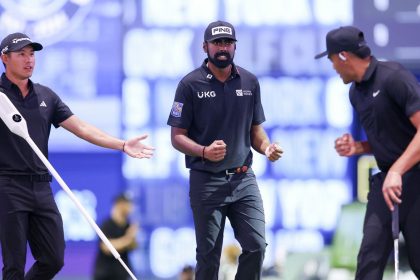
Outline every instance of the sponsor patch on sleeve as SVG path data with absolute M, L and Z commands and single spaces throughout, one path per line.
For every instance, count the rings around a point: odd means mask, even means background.
M 181 117 L 183 105 L 185 104 L 178 102 L 175 101 L 173 104 L 171 112 L 171 115 L 174 117 L 179 117 L 177 118 Z

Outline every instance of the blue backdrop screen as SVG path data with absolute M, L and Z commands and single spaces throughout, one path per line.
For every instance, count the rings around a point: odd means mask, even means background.
M 78 116 L 111 134 L 125 138 L 144 133 L 150 135 L 146 142 L 156 147 L 155 157 L 150 160 L 133 159 L 94 146 L 81 140 L 62 129 L 53 130 L 50 144 L 51 160 L 86 207 L 99 223 L 109 214 L 112 196 L 123 190 L 131 192 L 137 204 L 132 219 L 140 222 L 139 247 L 131 256 L 135 271 L 140 274 L 163 278 L 174 277 L 184 264 L 195 264 L 195 239 L 188 194 L 188 172 L 184 164 L 184 156 L 171 146 L 170 129 L 166 124 L 178 82 L 185 75 L 200 65 L 206 56 L 202 49 L 203 33 L 209 22 L 219 19 L 227 20 L 235 26 L 238 41 L 235 62 L 258 76 L 261 85 L 262 99 L 267 121 L 263 124 L 272 140 L 278 142 L 285 151 L 284 158 L 273 164 L 257 153 L 254 157 L 254 166 L 265 207 L 268 246 L 264 266 L 271 266 L 283 255 L 290 252 L 318 251 L 331 241 L 342 205 L 353 200 L 352 166 L 348 159 L 337 157 L 333 145 L 336 137 L 350 130 L 353 120 L 353 113 L 348 100 L 347 89 L 333 70 L 328 59 L 314 60 L 313 56 L 325 49 L 325 33 L 336 26 L 353 24 L 353 0 L 299 0 L 291 1 L 265 0 L 255 1 L 223 0 L 198 1 L 188 0 L 140 0 L 16 1 L 0 0 L 0 32 L 2 36 L 12 32 L 23 31 L 44 45 L 45 49 L 37 53 L 37 64 L 33 80 L 46 85 L 56 91 Z M 56 183 L 53 183 L 57 202 L 63 215 L 68 246 L 66 266 L 61 275 L 89 275 L 98 239 Z M 224 245 L 235 243 L 231 226 L 227 225 Z M 90 261 L 81 262 L 82 252 Z

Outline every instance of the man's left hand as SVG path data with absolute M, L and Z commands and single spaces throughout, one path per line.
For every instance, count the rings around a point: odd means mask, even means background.
M 277 160 L 282 156 L 283 152 L 282 148 L 277 144 L 276 143 L 272 143 L 266 148 L 265 153 L 266 157 L 271 161 L 273 162 Z
M 399 204 L 402 202 L 400 198 L 402 191 L 402 179 L 401 174 L 397 173 L 399 172 L 390 171 L 387 174 L 383 184 L 382 190 L 385 201 L 389 209 L 392 211 L 394 210 L 394 203 L 398 203 Z

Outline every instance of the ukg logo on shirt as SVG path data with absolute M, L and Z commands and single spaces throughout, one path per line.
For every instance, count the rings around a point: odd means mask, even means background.
M 199 98 L 212 98 L 216 97 L 216 95 L 215 91 L 200 91 L 202 92 L 197 92 L 198 99 Z

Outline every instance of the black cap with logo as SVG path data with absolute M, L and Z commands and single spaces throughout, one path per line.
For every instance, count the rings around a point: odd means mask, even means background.
M 229 23 L 224 21 L 216 21 L 211 23 L 207 26 L 207 27 L 204 34 L 204 41 L 211 41 L 219 39 L 230 39 L 236 41 L 235 30 L 232 24 Z
M 27 46 L 30 45 L 33 47 L 34 51 L 38 51 L 43 49 L 43 47 L 40 43 L 34 42 L 26 35 L 22 33 L 12 33 L 7 36 L 1 41 L 0 48 L 1 54 L 5 54 L 11 52 L 18 51 Z
M 327 55 L 339 53 L 343 51 L 355 52 L 364 47 L 367 47 L 367 44 L 365 40 L 363 32 L 357 28 L 352 26 L 346 26 L 331 30 L 328 32 L 326 38 L 326 42 L 327 50 L 315 56 L 315 59 L 318 59 Z

